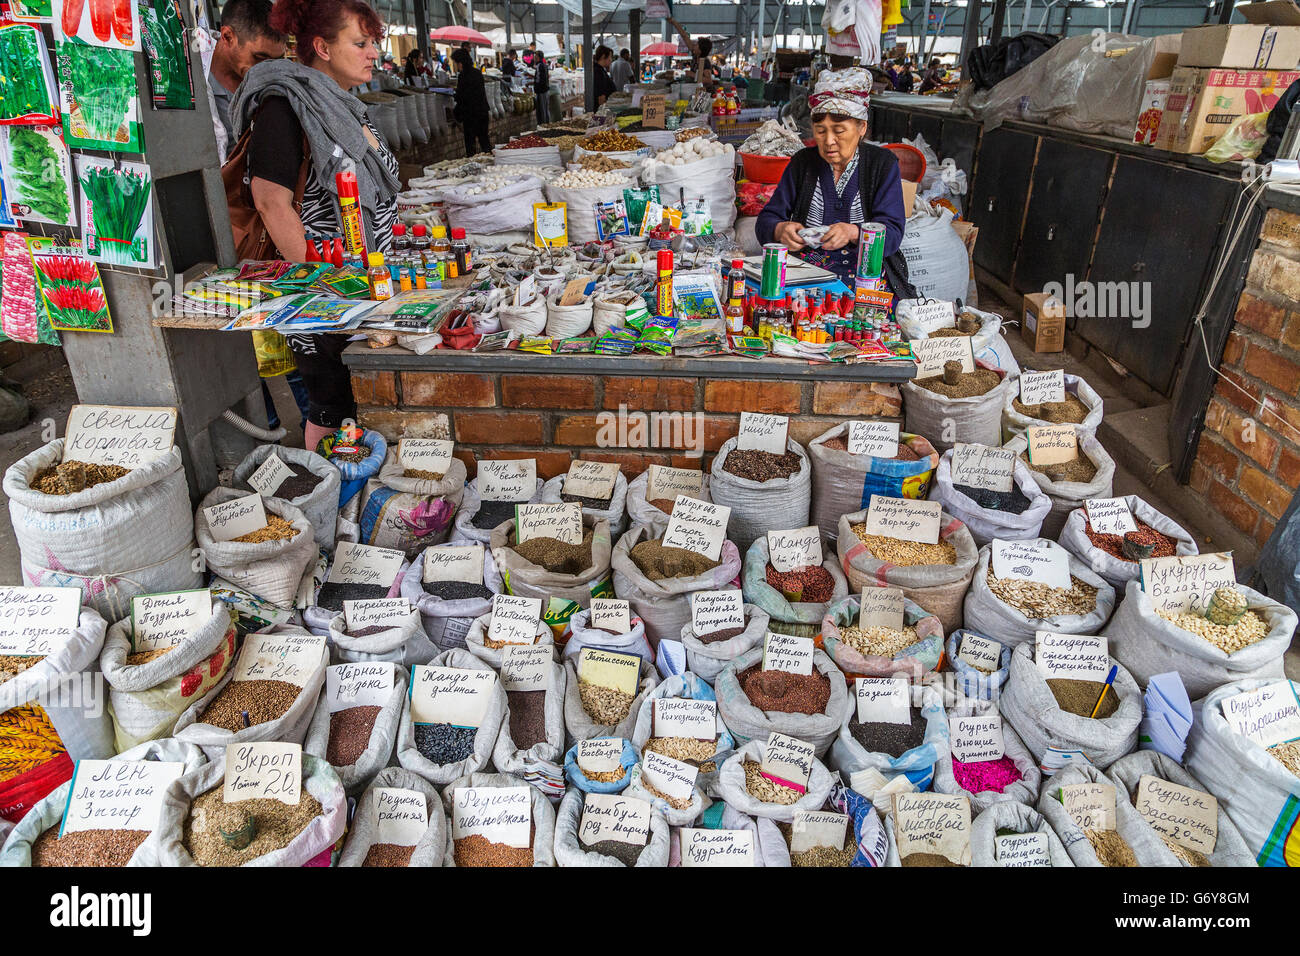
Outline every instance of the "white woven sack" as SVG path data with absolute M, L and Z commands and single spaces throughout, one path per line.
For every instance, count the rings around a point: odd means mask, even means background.
M 1082 377 L 1069 373 L 1064 373 L 1066 395 L 1075 395 L 1088 409 L 1083 423 L 1078 423 L 1077 428 L 1082 432 L 1094 434 L 1101 423 L 1104 414 L 1103 399 Z M 1024 434 L 1029 427 L 1043 426 L 1054 424 L 1045 420 L 1035 419 L 1028 416 L 1015 409 L 1014 402 L 1019 399 L 1019 390 L 1018 386 L 1008 393 L 1004 401 L 1002 422 L 1003 438 L 1004 443 L 1017 435 Z
M 630 524 L 639 524 L 647 526 L 651 537 L 662 538 L 671 515 L 648 503 L 646 497 L 648 482 L 648 471 L 644 471 L 630 482 L 627 487 L 626 508 L 627 516 Z M 710 503 L 709 484 L 709 477 L 706 473 L 702 478 L 702 490 L 698 499 Z
M 1029 803 L 1036 799 L 1041 778 L 1041 773 L 1035 756 L 1030 753 L 1010 723 L 1004 720 L 1002 724 L 1004 744 L 1004 756 L 1010 758 L 1021 775 L 1020 780 L 1008 785 L 1000 792 L 990 790 L 977 793 L 965 790 L 957 781 L 953 771 L 951 750 L 936 762 L 933 788 L 936 792 L 948 794 L 965 794 L 971 803 L 972 814 L 978 814 L 996 803 L 1005 802 Z M 977 710 L 976 716 L 997 716 L 997 708 L 991 704 Z M 951 718 L 959 715 L 950 715 L 949 742 L 951 748 L 952 725 Z
M 501 305 L 498 309 L 498 317 L 502 329 L 517 331 L 522 336 L 539 336 L 545 330 L 547 319 L 547 304 L 545 296 L 537 293 L 527 302 L 520 305 Z
M 654 664 L 643 659 L 639 673 L 637 693 L 630 705 L 628 714 L 615 725 L 599 725 L 586 711 L 582 704 L 577 673 L 578 662 L 577 658 L 566 658 L 564 662 L 565 676 L 565 698 L 564 705 L 567 749 L 582 740 L 599 737 L 619 737 L 631 739 L 641 704 L 658 682 L 658 675 Z
M 634 654 L 653 666 L 655 653 L 646 637 L 645 623 L 634 614 L 630 617 L 629 630 L 626 634 L 613 634 L 602 629 L 592 628 L 589 624 L 590 612 L 588 608 L 573 613 L 566 625 L 567 638 L 564 643 L 562 652 L 564 659 L 575 659 L 585 647 L 592 647 L 618 653 Z
M 1073 820 L 1058 797 L 1061 786 L 1078 783 L 1113 784 L 1099 769 L 1089 765 L 1072 764 L 1065 767 L 1044 782 L 1036 809 L 1058 835 L 1076 867 L 1098 867 L 1102 865 L 1083 831 Z M 1116 787 L 1116 831 L 1130 846 L 1140 867 L 1176 867 L 1182 865 L 1135 809 L 1124 787 Z
M 557 865 L 563 867 L 625 867 L 622 862 L 611 856 L 587 850 L 578 835 L 586 793 L 575 788 L 569 788 L 556 811 L 554 853 Z M 648 841 L 637 859 L 635 868 L 655 868 L 668 866 L 669 840 L 669 826 L 661 814 L 651 813 Z
M 1000 802 L 991 805 L 974 818 L 971 829 L 972 867 L 999 867 L 1003 865 L 996 859 L 996 838 L 999 830 L 1009 830 L 1022 834 L 1040 832 L 1047 835 L 1049 861 L 1053 867 L 1073 867 L 1074 863 L 1054 830 L 1040 814 L 1029 806 L 1018 802 Z
M 498 771 L 524 776 L 525 772 L 540 764 L 562 765 L 565 751 L 564 699 L 565 693 L 565 671 L 561 664 L 553 663 L 549 688 L 545 691 L 544 716 L 545 739 L 525 748 L 518 747 L 511 731 L 508 705 L 493 751 L 493 764 Z
M 353 636 L 347 632 L 345 614 L 336 615 L 329 621 L 328 636 L 332 663 L 357 663 L 373 661 L 389 661 L 407 666 L 416 663 L 425 663 L 440 651 L 427 637 L 419 611 L 413 608 L 400 624 L 368 635 Z
M 467 773 L 474 773 L 489 765 L 492 753 L 507 707 L 505 693 L 498 679 L 491 690 L 491 700 L 476 731 L 472 753 L 462 760 L 448 764 L 435 764 L 420 753 L 416 746 L 411 708 L 411 694 L 404 700 L 396 748 L 397 760 L 401 766 L 419 775 L 435 785 L 444 785 Z M 492 670 L 489 666 L 462 648 L 442 652 L 428 663 L 433 666 L 480 670 Z M 410 680 L 414 682 L 419 678 L 413 670 Z
M 1004 371 L 998 370 L 1003 378 L 998 385 L 982 395 L 964 398 L 951 398 L 917 385 L 910 379 L 902 385 L 904 408 L 904 431 L 925 436 L 941 453 L 948 450 L 958 441 L 998 446 L 1001 440 L 1001 416 L 1006 397 L 1014 389 L 1014 383 Z
M 455 861 L 453 831 L 455 790 L 462 788 L 497 788 L 524 787 L 529 791 L 533 828 L 533 867 L 555 867 L 554 848 L 555 810 L 548 798 L 538 789 L 529 785 L 520 777 L 504 773 L 472 772 L 449 783 L 443 790 L 443 804 L 447 819 L 447 842 L 444 854 L 444 867 L 453 867 L 457 865 Z
M 710 490 L 713 502 L 731 508 L 726 538 L 733 542 L 743 555 L 754 541 L 769 530 L 795 529 L 809 525 L 811 497 L 811 466 L 804 448 L 792 439 L 787 441 L 786 451 L 796 453 L 801 459 L 800 470 L 788 478 L 761 482 L 739 477 L 724 470 L 723 466 L 729 453 L 736 447 L 737 438 L 726 441 L 712 460 Z
M 739 747 L 752 740 L 765 741 L 773 731 L 813 744 L 818 757 L 824 756 L 849 717 L 854 703 L 849 695 L 844 676 L 825 653 L 819 649 L 814 651 L 813 668 L 830 680 L 830 696 L 824 710 L 816 714 L 788 713 L 761 710 L 752 704 L 740 685 L 737 675 L 762 661 L 763 649 L 761 644 L 732 660 L 717 677 L 714 686 L 720 714 Z
M 663 798 L 650 791 L 643 780 L 644 772 L 644 762 L 639 762 L 627 773 L 628 784 L 622 795 L 638 798 L 650 802 L 655 812 L 663 816 L 668 824 L 673 827 L 692 826 L 712 803 L 711 799 L 706 795 L 698 778 L 692 790 L 691 798 L 686 808 L 678 808 L 671 805 Z
M 980 325 L 979 329 L 971 338 L 972 350 L 976 358 L 981 358 L 981 352 L 988 348 L 1001 331 L 1002 319 L 999 315 L 966 306 L 962 311 L 973 315 L 978 318 Z M 920 303 L 919 299 L 899 299 L 895 305 L 895 319 L 909 341 L 913 341 L 929 338 L 930 334 L 925 325 L 913 317 L 915 310 Z
M 560 305 L 559 300 L 562 296 L 562 292 L 555 292 L 546 301 L 547 315 L 545 330 L 547 337 L 558 338 L 565 338 L 581 336 L 591 328 L 593 305 L 590 296 L 573 305 Z
M 601 519 L 608 521 L 612 538 L 617 538 L 624 533 L 628 526 L 625 508 L 628 484 L 621 471 L 616 474 L 614 488 L 608 509 L 586 507 L 582 508 L 584 518 Z M 561 503 L 565 475 L 558 475 L 544 482 L 539 500 L 543 503 Z
M 194 516 L 195 536 L 208 568 L 222 578 L 273 604 L 292 608 L 304 571 L 319 556 L 312 526 L 301 510 L 281 499 L 262 499 L 266 514 L 276 515 L 291 523 L 298 533 L 293 538 L 251 543 L 214 540 L 203 509 L 244 496 L 245 492 L 219 486 L 203 499 Z
M 1051 510 L 1043 523 L 1041 536 L 1054 540 L 1059 538 L 1070 512 L 1083 506 L 1086 499 L 1111 497 L 1115 466 L 1114 461 L 1096 437 L 1076 430 L 1080 454 L 1091 460 L 1098 470 L 1089 482 L 1054 481 L 1044 474 L 1031 468 L 1032 476 L 1052 502 Z M 1023 434 L 1007 442 L 1004 447 L 1015 452 L 1018 457 L 1027 449 L 1027 440 Z
M 796 810 L 821 810 L 837 778 L 820 760 L 814 759 L 804 795 L 794 803 L 787 805 L 766 802 L 748 792 L 743 764 L 746 759 L 757 762 L 762 761 L 767 741 L 755 739 L 751 741 L 726 760 L 719 773 L 718 790 L 722 800 L 742 813 L 792 824 Z
M 1058 542 L 1116 588 L 1120 588 L 1139 576 L 1140 566 L 1138 562 L 1115 557 L 1095 546 L 1088 537 L 1085 528 L 1087 521 L 1086 507 L 1080 507 L 1069 512 L 1059 536 Z M 1175 554 L 1179 556 L 1198 555 L 1198 547 L 1190 532 L 1137 496 L 1129 495 L 1123 497 L 1135 520 L 1145 523 L 1157 531 L 1175 540 Z
M 612 185 L 581 188 L 567 188 L 551 183 L 545 187 L 548 203 L 565 203 L 567 207 L 567 225 L 568 241 L 570 245 L 578 245 L 598 239 L 595 209 L 597 203 L 616 201 L 622 199 L 624 189 L 632 185 L 632 180 Z
M 720 673 L 733 659 L 747 652 L 764 640 L 769 624 L 769 616 L 756 605 L 745 603 L 744 608 L 744 630 L 733 637 L 710 643 L 703 643 L 695 634 L 690 621 L 684 624 L 680 635 L 680 639 L 686 651 L 687 669 L 712 685 Z
M 495 165 L 500 166 L 522 165 L 527 166 L 562 166 L 562 160 L 558 146 L 551 145 L 542 147 L 507 148 L 503 146 L 496 146 L 493 151 Z
M 234 474 L 235 485 L 241 488 L 249 488 L 248 479 L 273 453 L 285 463 L 301 465 L 322 479 L 310 492 L 295 499 L 285 499 L 302 511 L 312 525 L 317 546 L 328 551 L 333 551 L 338 516 L 341 476 L 338 468 L 323 457 L 308 450 L 276 445 L 261 445 L 248 454 L 236 468 Z
M 408 672 L 402 666 L 395 666 L 393 688 L 375 718 L 367 746 L 352 765 L 333 766 L 348 796 L 354 796 L 366 787 L 370 780 L 391 761 L 408 686 Z M 327 695 L 322 692 L 302 745 L 304 753 L 327 761 L 331 716 Z
M 473 620 L 465 639 L 465 648 L 469 653 L 495 670 L 499 670 L 504 660 L 505 647 L 492 648 L 485 643 L 491 624 L 492 615 L 490 603 L 488 611 Z M 552 629 L 540 618 L 537 623 L 533 645 L 554 646 L 554 635 Z
M 721 233 L 732 228 L 736 218 L 735 194 L 735 149 L 730 144 L 721 155 L 700 159 L 683 166 L 673 166 L 648 158 L 642 169 L 642 180 L 648 184 L 659 184 L 662 202 L 680 208 L 682 200 L 704 199 L 709 202 L 714 233 Z
M 382 788 L 404 789 L 419 792 L 424 796 L 427 825 L 410 858 L 409 867 L 442 867 L 446 847 L 448 823 L 438 789 L 416 774 L 399 767 L 386 767 L 377 773 L 358 801 L 347 836 L 347 840 L 338 860 L 338 867 L 361 867 L 372 845 L 378 841 L 379 832 L 375 818 L 376 790 Z

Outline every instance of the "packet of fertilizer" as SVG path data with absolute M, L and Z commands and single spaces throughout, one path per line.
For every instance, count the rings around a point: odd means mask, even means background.
M 660 202 L 660 192 L 658 184 L 643 188 L 628 188 L 623 190 L 623 198 L 628 223 L 642 223 L 647 203 L 651 201 Z

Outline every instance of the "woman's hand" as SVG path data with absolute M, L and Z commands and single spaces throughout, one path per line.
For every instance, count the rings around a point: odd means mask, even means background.
M 835 223 L 828 228 L 821 241 L 821 248 L 828 251 L 838 250 L 858 241 L 860 233 L 859 226 L 849 223 Z
M 802 223 L 790 221 L 778 223 L 774 231 L 774 239 L 783 244 L 791 251 L 799 251 L 805 247 L 805 243 L 797 232 L 805 227 Z

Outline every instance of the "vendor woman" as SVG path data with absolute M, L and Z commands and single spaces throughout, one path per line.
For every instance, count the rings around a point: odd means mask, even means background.
M 863 68 L 821 73 L 809 101 L 815 145 L 793 155 L 768 203 L 757 217 L 756 234 L 762 244 L 778 242 L 805 261 L 833 272 L 852 289 L 862 224 L 873 222 L 885 226 L 885 272 L 891 291 L 906 298 L 914 295 L 900 248 L 906 220 L 898 161 L 890 151 L 865 143 L 871 75 Z M 800 229 L 828 226 L 818 249 L 808 245 L 799 235 Z

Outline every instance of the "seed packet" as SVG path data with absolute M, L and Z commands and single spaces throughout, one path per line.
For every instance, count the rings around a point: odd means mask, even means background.
M 676 317 L 654 316 L 647 320 L 643 328 L 636 344 L 637 351 L 648 351 L 655 354 L 666 355 L 672 351 L 674 337 L 677 325 Z
M 319 290 L 325 293 L 348 297 L 359 296 L 369 291 L 369 285 L 365 272 L 354 267 L 345 266 L 332 271 L 312 284 L 316 287 L 325 286 Z
M 767 347 L 765 341 L 760 337 L 754 336 L 732 335 L 728 334 L 728 344 L 732 352 L 743 357 L 762 358 L 767 354 Z
M 687 200 L 683 205 L 681 224 L 685 234 L 689 236 L 699 236 L 713 233 L 713 226 L 709 202 L 703 198 Z
M 631 354 L 635 347 L 637 338 L 637 331 L 620 327 L 611 327 L 608 331 L 599 337 L 596 342 L 595 349 L 596 353 L 622 355 Z
M 660 202 L 660 190 L 658 185 L 652 185 L 644 188 L 627 188 L 623 190 L 623 199 L 629 223 L 642 223 L 645 213 L 646 205 L 649 201 Z
M 292 264 L 281 260 L 250 260 L 239 263 L 235 279 L 257 279 L 273 281 L 278 278 L 290 269 Z
M 595 217 L 597 233 L 600 240 L 605 240 L 613 236 L 629 234 L 629 221 L 626 206 L 624 200 L 620 199 L 606 202 L 596 202 L 595 207 Z M 604 250 L 600 249 L 598 254 L 603 254 Z
M 504 329 L 500 331 L 484 334 L 472 350 L 476 352 L 486 352 L 507 349 L 518 335 L 517 331 L 512 329 Z
M 241 311 L 235 319 L 223 327 L 222 331 L 237 331 L 274 328 L 290 316 L 301 306 L 311 301 L 313 297 L 309 295 L 292 296 L 259 302 Z
M 525 336 L 520 339 L 517 348 L 521 351 L 543 354 L 552 354 L 554 350 L 553 345 L 554 340 L 548 337 Z
M 282 283 L 293 284 L 309 284 L 330 273 L 333 268 L 329 263 L 294 263 L 277 281 Z
M 555 353 L 588 353 L 594 351 L 597 339 L 593 337 L 572 337 L 558 340 L 555 349 Z
M 306 332 L 342 331 L 358 327 L 366 313 L 376 304 L 369 300 L 341 299 L 318 296 L 311 296 L 286 317 L 276 322 L 276 328 L 283 333 Z

